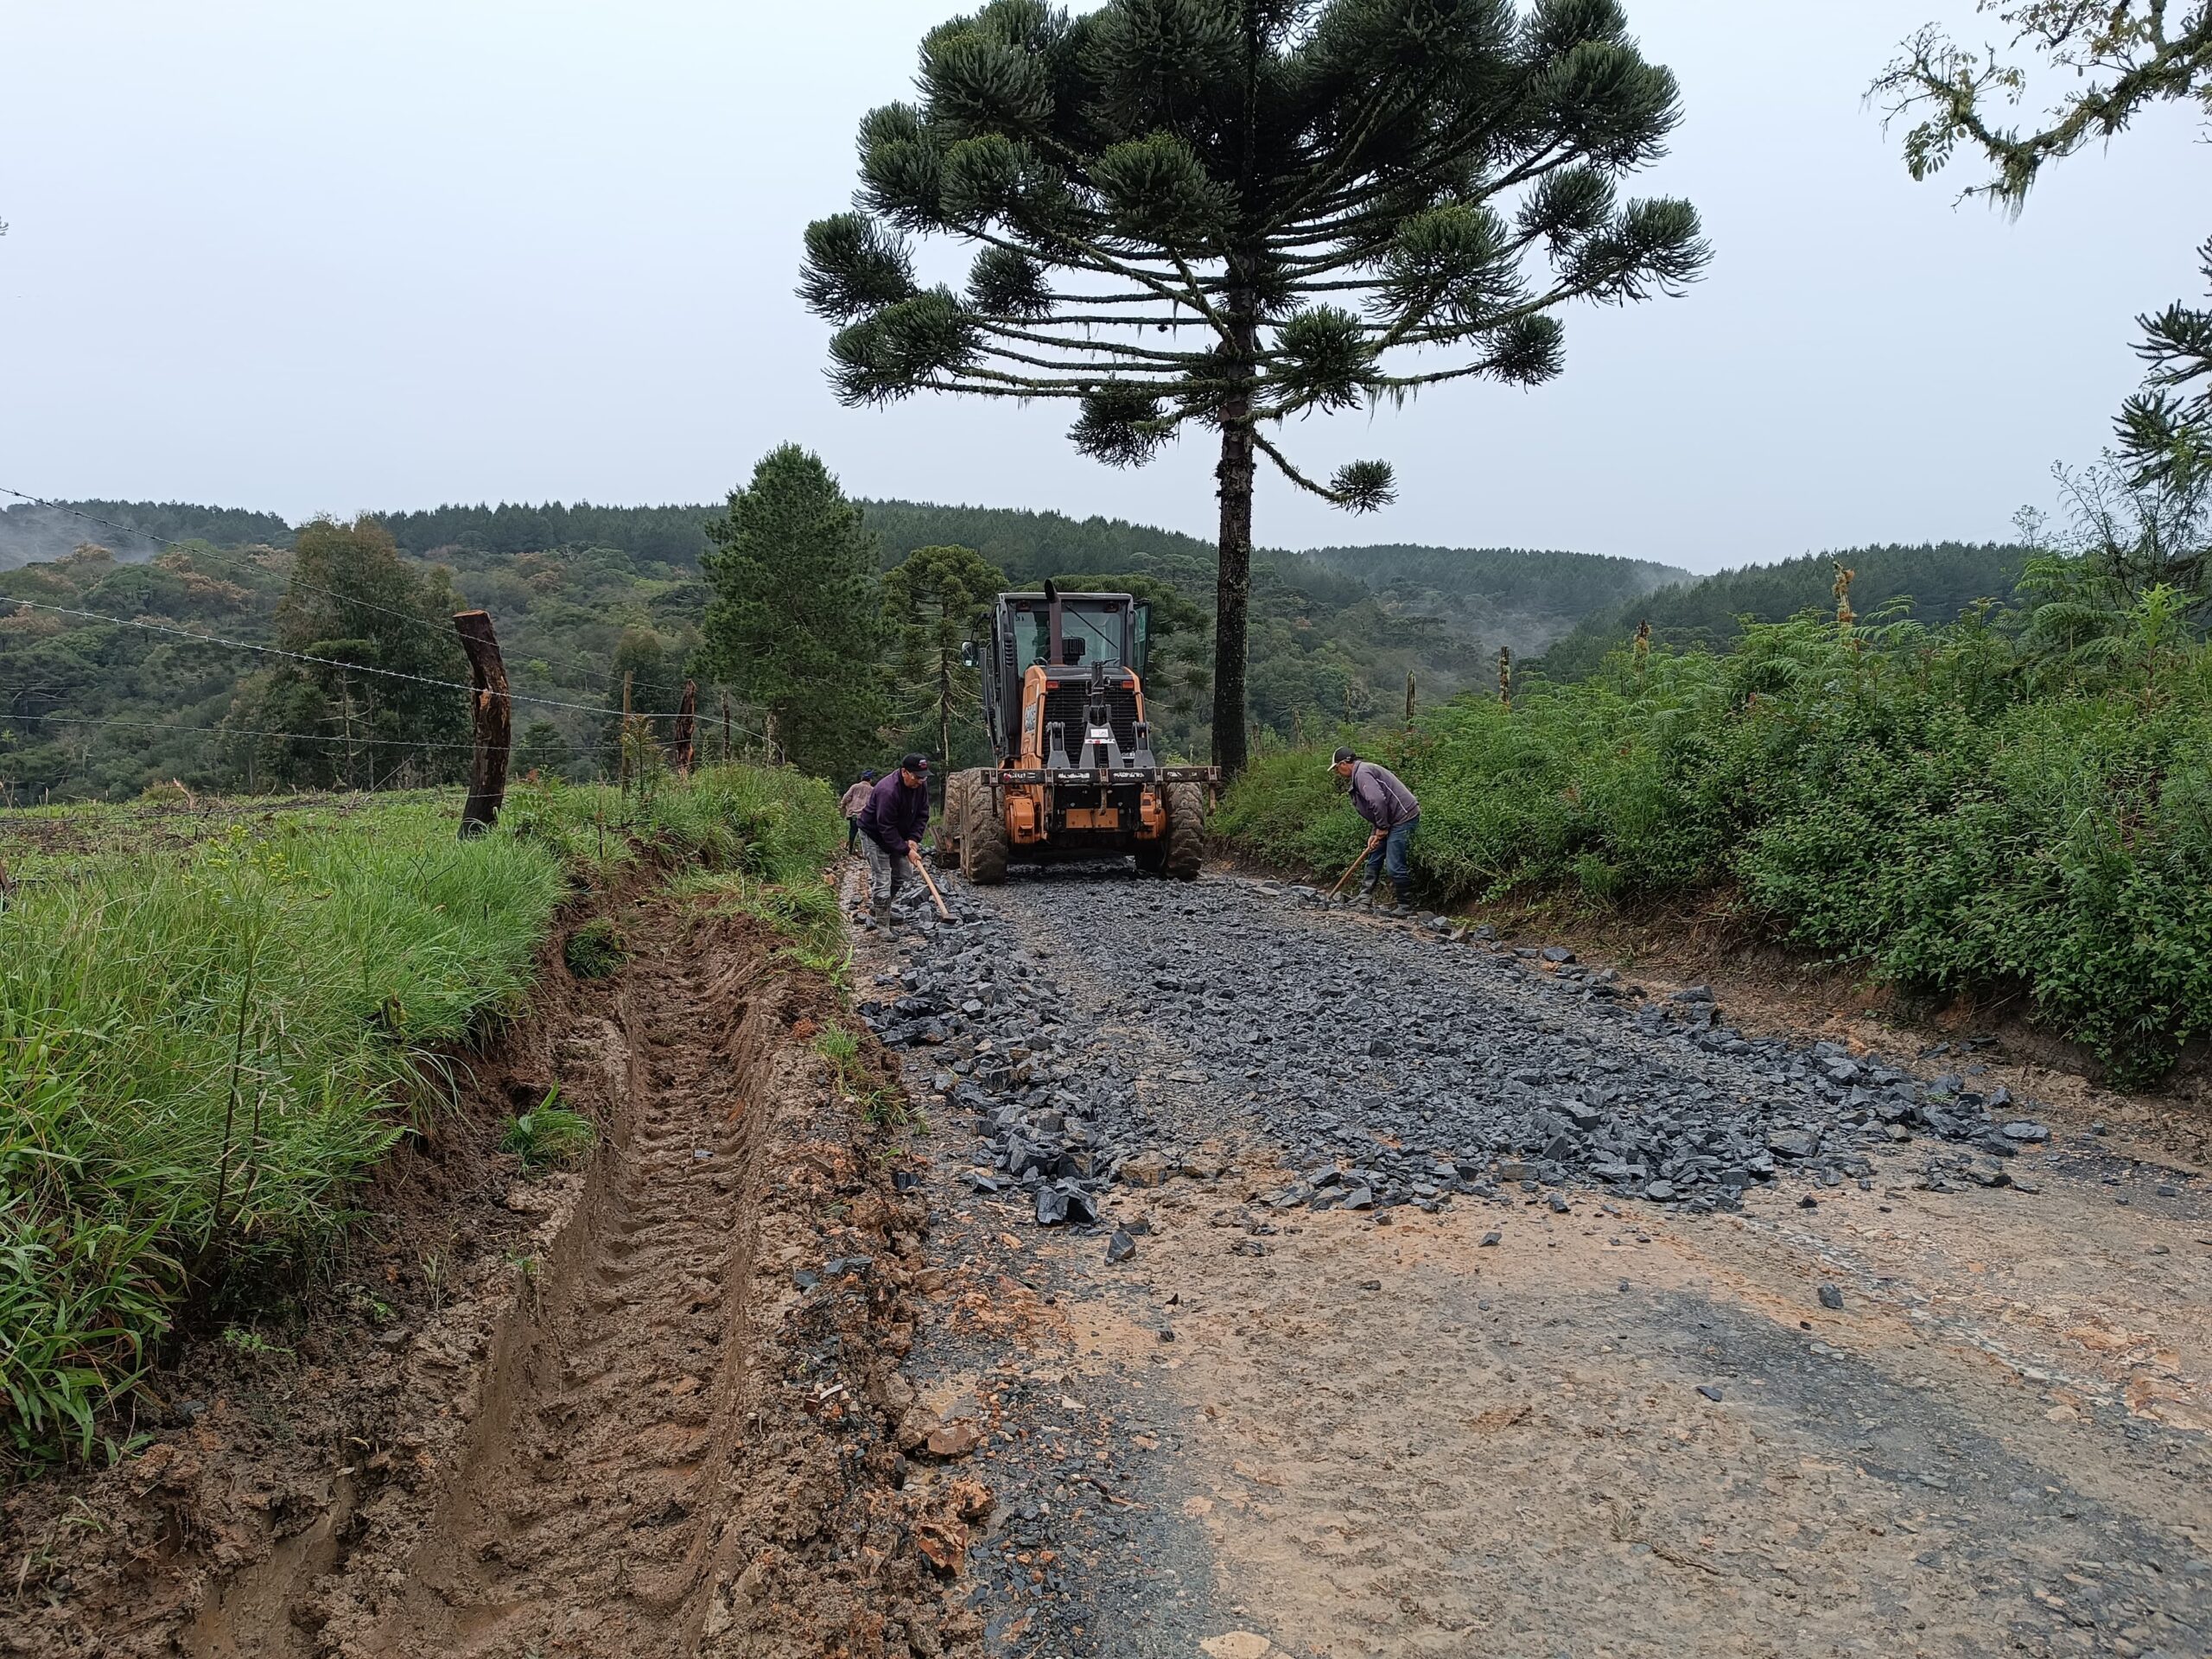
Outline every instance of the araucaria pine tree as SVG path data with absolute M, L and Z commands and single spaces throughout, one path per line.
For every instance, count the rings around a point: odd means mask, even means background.
M 1300 468 L 1281 442 L 1292 417 L 1391 400 L 1457 378 L 1534 385 L 1560 372 L 1562 306 L 1577 298 L 1618 303 L 1680 289 L 1709 258 L 1694 208 L 1679 200 L 1620 200 L 1618 181 L 1657 157 L 1679 115 L 1675 79 L 1642 57 L 1614 0 L 1114 0 L 1077 16 L 1038 0 L 995 0 L 925 37 L 916 102 L 887 105 L 862 119 L 858 207 L 809 226 L 801 295 L 840 329 L 830 344 L 835 388 L 848 404 L 877 404 L 923 390 L 1078 404 L 1071 436 L 1079 449 L 1112 465 L 1141 465 L 1190 422 L 1218 435 L 1219 531 L 1213 741 L 1216 760 L 1233 773 L 1245 760 L 1246 620 L 1255 476 L 1262 457 L 1293 484 L 1351 511 L 1371 511 L 1394 499 L 1393 469 L 1381 460 L 1351 462 L 1324 480 Z M 907 238 L 948 234 L 977 249 L 963 289 L 918 284 Z

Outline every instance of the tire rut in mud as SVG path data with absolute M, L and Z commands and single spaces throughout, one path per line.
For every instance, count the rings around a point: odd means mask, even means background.
M 402 1609 L 368 1640 L 375 1651 L 503 1652 L 551 1644 L 620 1644 L 632 1654 L 688 1652 L 696 1643 L 718 1530 L 734 1494 L 724 1476 L 741 1450 L 752 1390 L 747 1311 L 760 1114 L 745 1111 L 738 1079 L 760 1066 L 762 1033 L 747 1033 L 744 1001 L 735 1001 L 732 1052 L 713 1040 L 718 1020 L 712 968 L 665 951 L 648 967 L 649 990 L 624 996 L 630 1099 L 605 1172 L 574 1225 L 582 1235 L 553 1267 L 554 1284 L 542 1324 L 499 1378 L 454 1491 L 413 1569 L 414 1586 Z

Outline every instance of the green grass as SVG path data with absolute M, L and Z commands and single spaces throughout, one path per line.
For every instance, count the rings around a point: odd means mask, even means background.
M 588 1117 L 557 1104 L 559 1091 L 556 1085 L 540 1106 L 515 1118 L 501 1141 L 501 1149 L 517 1154 L 528 1173 L 550 1167 L 572 1167 L 584 1161 L 596 1141 L 596 1128 Z
M 1750 627 L 1729 652 L 1621 652 L 1588 682 L 1527 689 L 1509 711 L 1493 697 L 1458 700 L 1368 747 L 1415 788 L 1424 810 L 1411 849 L 1417 880 L 1432 904 L 1569 893 L 1592 906 L 1725 891 L 1780 938 L 1927 995 L 2020 988 L 2046 1027 L 2089 1048 L 2120 1082 L 2149 1081 L 2170 1067 L 2188 1039 L 2212 1032 L 2212 647 L 2171 636 L 2153 596 L 2106 620 L 2108 650 L 2054 658 L 2021 617 L 1974 618 L 1942 629 L 1896 622 L 1841 632 L 1828 618 Z M 1333 880 L 1365 836 L 1314 749 L 1262 757 L 1229 793 L 1212 825 L 1219 840 L 1252 860 Z
M 599 791 L 519 791 L 499 834 L 461 842 L 454 796 L 238 804 L 165 815 L 118 809 L 0 816 L 0 860 L 35 871 L 0 918 L 0 1463 L 93 1450 L 105 1410 L 132 1386 L 190 1295 L 207 1292 L 232 1306 L 313 1258 L 349 1217 L 360 1178 L 386 1154 L 409 1118 L 445 1097 L 444 1058 L 495 1021 L 522 1011 L 555 910 L 575 891 L 648 861 L 804 881 L 805 898 L 757 900 L 810 912 L 842 828 L 827 786 L 789 774 L 728 768 L 664 787 L 646 807 Z M 531 1115 L 531 1154 L 574 1153 L 574 1128 L 557 1109 Z M 613 817 L 614 847 L 601 849 L 602 820 Z
M 842 845 L 842 823 L 829 785 L 788 770 L 734 766 L 702 769 L 686 783 L 665 782 L 649 794 L 604 785 L 570 785 L 552 780 L 511 787 L 501 827 L 519 840 L 547 848 L 579 874 L 601 884 L 653 857 L 782 880 L 799 871 L 817 872 Z
M 814 1039 L 814 1046 L 829 1065 L 835 1085 L 861 1107 L 863 1117 L 870 1123 L 885 1128 L 927 1127 L 918 1115 L 912 1109 L 903 1089 L 872 1071 L 862 1058 L 859 1039 L 849 1031 L 834 1025 L 822 1029 Z
M 624 938 L 619 926 L 609 918 L 594 918 L 574 931 L 563 948 L 565 965 L 578 980 L 594 981 L 612 976 L 620 968 L 627 955 Z

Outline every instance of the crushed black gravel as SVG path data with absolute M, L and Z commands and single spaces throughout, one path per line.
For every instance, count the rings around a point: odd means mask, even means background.
M 2008 1185 L 2007 1159 L 2050 1138 L 2029 1104 L 1974 1083 L 1975 1066 L 1936 1072 L 1821 1044 L 1749 1038 L 1732 1028 L 1708 987 L 1650 997 L 1612 970 L 1585 969 L 1565 948 L 1513 949 L 1439 916 L 1383 921 L 1342 913 L 1313 889 L 1230 876 L 1184 885 L 1064 867 L 990 893 L 949 882 L 951 925 L 916 907 L 899 918 L 904 963 L 869 988 L 862 1015 L 950 1109 L 971 1115 L 980 1137 L 972 1185 L 1019 1197 L 1043 1225 L 1096 1221 L 1108 1185 L 1221 1173 L 1223 1143 L 1265 1143 L 1296 1173 L 1268 1199 L 1276 1209 L 1438 1210 L 1459 1198 L 1573 1198 L 1588 1188 L 1694 1212 L 1726 1210 L 1768 1183 L 1825 1187 L 1910 1179 L 1924 1186 Z M 1125 1035 L 1148 1028 L 1173 1033 L 1192 1069 L 1144 1077 L 1145 1046 Z

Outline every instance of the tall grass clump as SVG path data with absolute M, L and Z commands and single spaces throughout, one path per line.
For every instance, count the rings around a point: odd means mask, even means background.
M 2018 988 L 2049 1027 L 2092 1050 L 2123 1083 L 2155 1077 L 2190 1038 L 2212 1032 L 2212 649 L 2187 632 L 2173 591 L 2156 584 L 2094 611 L 2074 583 L 2062 599 L 1930 628 L 1896 617 L 1808 616 L 1751 626 L 1726 653 L 1621 651 L 1586 682 L 1521 689 L 1510 709 L 1493 697 L 1459 699 L 1368 746 L 1414 788 L 1424 806 L 1413 861 L 1435 903 L 1570 892 L 1599 904 L 1726 889 L 1781 937 L 1925 993 Z M 1365 833 L 1313 749 L 1263 758 L 1230 791 L 1215 825 L 1230 847 L 1258 861 L 1331 877 L 1361 849 Z
M 400 811 L 328 827 L 288 821 L 255 839 L 241 826 L 180 859 L 124 855 L 33 894 L 0 916 L 0 1369 L 9 1443 L 18 1454 L 91 1445 L 98 1411 L 132 1380 L 191 1288 L 284 1261 L 326 1237 L 346 1213 L 350 1185 L 385 1152 L 398 1129 L 393 1108 L 422 1096 L 431 1057 L 491 1014 L 518 1007 L 539 939 L 563 892 L 560 868 L 543 853 L 498 836 L 461 844 L 447 816 Z
M 820 871 L 843 845 L 843 823 L 830 785 L 791 769 L 733 765 L 702 767 L 685 781 L 666 781 L 649 792 L 547 780 L 519 785 L 510 793 L 502 826 L 519 839 L 549 847 L 572 867 L 604 880 L 648 855 L 686 861 L 715 869 L 741 870 L 771 881 Z

